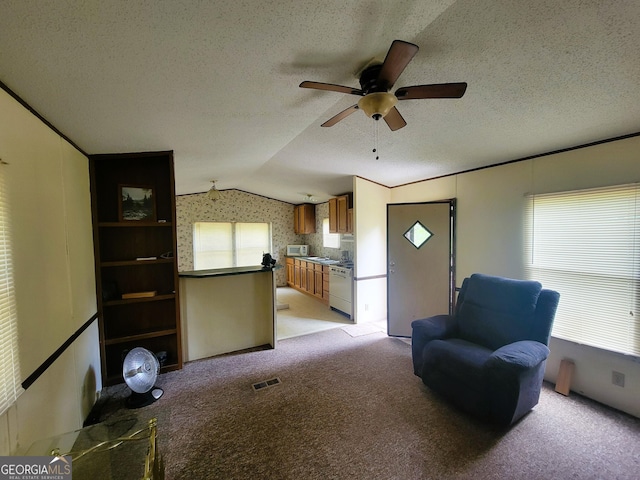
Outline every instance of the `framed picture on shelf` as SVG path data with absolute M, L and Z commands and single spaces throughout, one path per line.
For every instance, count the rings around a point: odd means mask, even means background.
M 119 185 L 119 221 L 155 221 L 156 217 L 155 196 L 153 187 L 149 186 L 129 185 Z

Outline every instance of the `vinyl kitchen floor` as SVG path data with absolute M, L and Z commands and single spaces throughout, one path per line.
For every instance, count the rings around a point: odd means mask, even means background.
M 276 293 L 278 305 L 290 305 L 285 309 L 279 309 L 277 313 L 277 340 L 299 336 L 354 324 L 349 318 L 332 310 L 326 305 L 290 287 L 278 287 Z

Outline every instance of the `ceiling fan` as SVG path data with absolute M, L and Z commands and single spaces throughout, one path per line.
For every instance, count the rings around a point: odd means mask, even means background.
M 393 95 L 390 91 L 398 78 L 418 51 L 419 46 L 400 40 L 394 40 L 387 54 L 383 63 L 368 66 L 362 71 L 359 81 L 361 89 L 332 84 L 309 81 L 303 81 L 299 86 L 303 88 L 332 91 L 354 95 L 362 96 L 358 103 L 349 107 L 323 123 L 321 127 L 331 127 L 356 111 L 360 109 L 364 111 L 366 115 L 378 120 L 382 117 L 393 132 L 406 126 L 406 122 L 395 106 L 398 100 L 442 98 L 462 98 L 468 85 L 464 82 L 411 86 L 398 88 Z

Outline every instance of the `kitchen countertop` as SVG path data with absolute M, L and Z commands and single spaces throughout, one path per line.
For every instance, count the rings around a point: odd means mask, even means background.
M 328 259 L 324 257 L 317 257 L 309 256 L 311 257 L 295 256 L 290 256 L 286 258 L 300 259 L 298 260 L 319 264 L 329 266 L 339 266 L 345 268 L 353 268 L 353 262 L 347 262 L 347 265 L 343 262 L 338 260 Z
M 273 270 L 263 268 L 261 264 L 256 266 L 237 267 L 203 270 L 179 272 L 179 277 L 196 278 L 203 278 L 217 276 L 235 275 L 265 272 L 270 272 Z M 282 265 L 276 265 L 274 269 L 282 268 Z

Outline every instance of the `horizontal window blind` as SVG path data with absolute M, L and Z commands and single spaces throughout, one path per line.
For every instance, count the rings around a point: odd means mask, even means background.
M 235 223 L 235 234 L 236 266 L 253 266 L 261 264 L 263 253 L 271 253 L 271 244 L 270 225 L 267 223 Z
M 233 253 L 232 232 L 231 223 L 211 222 L 196 222 L 194 225 L 194 269 L 199 270 L 221 268 L 225 268 L 233 266 Z
M 195 222 L 194 227 L 194 270 L 250 266 L 261 265 L 263 253 L 271 253 L 271 232 L 269 223 Z
M 11 247 L 9 212 L 8 200 L 6 192 L 5 176 L 6 166 L 0 164 L 0 414 L 4 413 L 15 401 L 22 391 L 20 384 L 20 374 L 18 350 L 18 344 L 17 321 L 13 279 L 13 269 Z
M 640 206 L 640 190 L 638 184 L 531 196 L 527 203 L 526 262 L 529 278 L 540 281 L 544 287 L 557 290 L 561 295 L 552 333 L 555 337 L 627 354 L 640 355 L 640 323 L 638 319 L 638 303 L 640 296 L 640 222 L 638 218 Z

